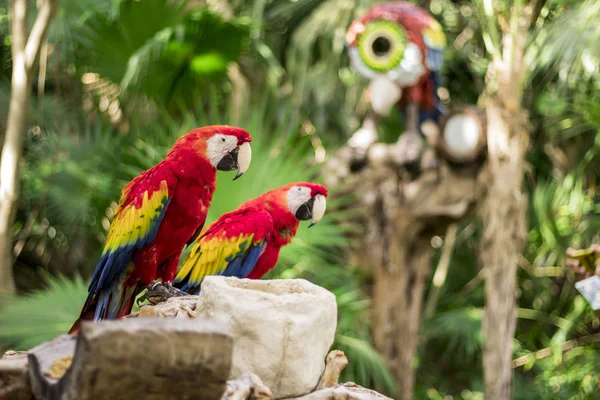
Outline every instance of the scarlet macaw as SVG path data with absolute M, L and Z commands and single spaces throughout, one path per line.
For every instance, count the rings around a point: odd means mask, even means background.
M 280 249 L 291 242 L 295 235 L 301 220 L 312 220 L 310 227 L 320 221 L 324 214 L 326 206 L 327 189 L 321 185 L 305 182 L 295 182 L 270 191 L 252 200 L 245 202 L 237 209 L 223 215 L 207 228 L 196 240 L 184 261 L 174 280 L 174 286 L 191 294 L 198 294 L 204 276 L 212 275 L 233 276 L 240 278 L 258 279 L 275 266 L 279 256 Z
M 177 269 L 181 252 L 186 243 L 191 243 L 202 228 L 216 187 L 216 172 L 238 170 L 234 180 L 240 177 L 247 169 L 251 161 L 250 134 L 241 128 L 226 126 L 210 126 L 192 130 L 178 139 L 168 154 L 160 163 L 136 177 L 124 187 L 110 227 L 103 252 L 92 277 L 87 298 L 80 316 L 69 332 L 78 333 L 80 320 L 95 320 L 120 318 L 130 313 L 136 296 L 159 277 L 166 286 L 170 286 Z

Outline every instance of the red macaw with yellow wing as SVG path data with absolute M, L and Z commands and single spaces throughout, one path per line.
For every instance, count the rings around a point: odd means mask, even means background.
M 216 186 L 216 172 L 238 170 L 235 180 L 246 171 L 251 161 L 250 134 L 241 128 L 226 126 L 210 126 L 192 130 L 178 139 L 164 160 L 135 178 L 124 188 L 110 228 L 103 252 L 92 277 L 88 295 L 79 318 L 69 332 L 76 333 L 82 320 L 95 320 L 120 318 L 130 313 L 136 296 L 158 278 L 169 288 L 177 269 L 181 252 L 186 243 L 192 242 L 203 226 Z
M 203 278 L 210 275 L 234 276 L 239 278 L 258 279 L 275 266 L 278 259 L 281 248 L 291 242 L 295 235 L 301 220 L 312 220 L 311 227 L 323 218 L 326 206 L 327 189 L 321 185 L 305 182 L 295 182 L 270 191 L 241 205 L 238 209 L 223 215 L 212 224 L 199 236 L 189 252 L 174 280 L 174 286 L 191 294 L 198 294 Z

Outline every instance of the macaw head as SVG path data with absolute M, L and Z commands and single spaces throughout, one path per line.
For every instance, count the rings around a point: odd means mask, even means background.
M 177 143 L 173 148 L 172 152 L 177 152 L 178 149 L 192 150 L 197 155 L 205 159 L 216 169 L 222 171 L 238 171 L 234 179 L 235 180 L 242 176 L 247 170 L 251 161 L 251 150 L 250 143 L 252 139 L 249 133 L 241 128 L 223 125 L 215 125 L 194 129 L 178 139 Z
M 299 221 L 311 220 L 310 228 L 321 220 L 325 212 L 326 206 L 327 189 L 324 186 L 308 182 L 294 182 L 268 192 L 258 198 L 259 202 L 266 201 L 274 203 L 277 208 Z
M 347 32 L 346 43 L 350 66 L 361 75 L 371 80 L 370 89 L 371 103 L 374 111 L 381 115 L 387 115 L 391 109 L 401 98 L 403 89 L 417 85 L 430 71 L 438 69 L 442 62 L 435 51 L 445 48 L 445 38 L 441 26 L 424 10 L 405 1 L 378 4 L 372 7 L 364 17 L 353 21 Z
M 327 189 L 323 186 L 317 184 L 304 182 L 299 182 L 288 185 L 286 193 L 287 206 L 290 212 L 300 221 L 307 220 L 311 220 L 309 228 L 313 226 L 321 220 L 326 210 L 326 205 Z

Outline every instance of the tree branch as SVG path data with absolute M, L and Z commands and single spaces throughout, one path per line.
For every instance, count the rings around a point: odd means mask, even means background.
M 423 315 L 425 320 L 429 319 L 435 311 L 439 295 L 443 285 L 445 283 L 449 266 L 451 259 L 452 253 L 454 249 L 457 235 L 457 224 L 455 223 L 449 225 L 445 236 L 444 245 L 441 256 L 432 281 L 432 285 L 430 293 L 427 299 Z
M 27 20 L 29 8 L 29 4 L 27 0 L 14 0 L 10 2 L 11 8 L 10 12 L 11 16 L 10 20 L 12 39 L 12 45 L 11 45 L 13 60 L 21 56 L 25 48 L 27 40 Z
M 534 360 L 538 360 L 549 356 L 553 354 L 553 347 L 548 347 L 535 352 L 518 358 L 513 360 L 513 369 L 524 365 Z M 582 345 L 593 343 L 600 341 L 600 333 L 588 335 L 577 339 L 570 340 L 559 345 L 559 349 L 563 352 L 578 347 Z
M 25 65 L 28 71 L 31 71 L 38 57 L 42 44 L 44 41 L 46 36 L 52 19 L 58 7 L 58 0 L 44 0 L 41 5 L 37 16 L 25 47 Z

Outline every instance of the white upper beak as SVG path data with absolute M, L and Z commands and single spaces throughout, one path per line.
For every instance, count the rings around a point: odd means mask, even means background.
M 238 164 L 238 171 L 234 180 L 238 178 L 244 174 L 247 170 L 251 162 L 252 157 L 250 143 L 246 142 L 239 147 L 239 151 L 237 160 Z
M 311 223 L 309 227 L 314 225 L 320 221 L 324 215 L 326 208 L 326 200 L 325 196 L 321 195 L 316 195 L 312 210 L 312 219 Z

